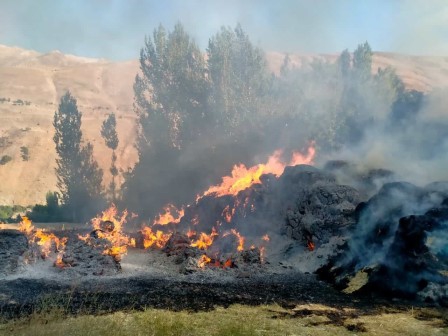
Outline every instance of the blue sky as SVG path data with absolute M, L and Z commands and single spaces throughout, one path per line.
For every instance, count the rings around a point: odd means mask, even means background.
M 123 60 L 137 58 L 145 36 L 150 34 L 160 23 L 170 30 L 176 22 L 180 21 L 194 38 L 201 48 L 205 50 L 209 38 L 223 25 L 234 27 L 239 22 L 255 44 L 269 51 L 312 53 L 335 53 L 347 48 L 352 51 L 358 44 L 367 40 L 374 50 L 419 55 L 448 55 L 448 0 L 249 0 L 70 0 L 0 0 L 0 43 L 45 52 L 58 49 L 63 52 L 83 56 Z

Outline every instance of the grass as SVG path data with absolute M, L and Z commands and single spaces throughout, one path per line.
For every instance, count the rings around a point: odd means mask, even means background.
M 111 335 L 115 336 L 162 335 L 182 336 L 197 335 L 207 336 L 220 335 L 227 336 L 260 335 L 312 335 L 316 336 L 333 335 L 448 335 L 448 315 L 446 310 L 426 309 L 409 309 L 409 311 L 394 312 L 385 310 L 367 314 L 351 309 L 337 309 L 319 305 L 308 305 L 298 306 L 292 309 L 285 309 L 277 305 L 259 306 L 255 307 L 251 306 L 234 305 L 227 308 L 219 307 L 209 312 L 176 312 L 158 309 L 149 309 L 142 311 L 119 312 L 102 316 L 82 315 L 75 317 L 67 316 L 62 309 L 52 309 L 46 312 L 35 313 L 28 317 L 0 324 L 0 335 L 31 335 L 35 336 L 68 335 Z

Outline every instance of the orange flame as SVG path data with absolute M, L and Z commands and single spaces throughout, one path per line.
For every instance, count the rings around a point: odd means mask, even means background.
M 268 234 L 265 234 L 262 238 L 263 241 L 269 242 L 270 240 L 270 238 Z
M 266 247 L 262 246 L 259 248 L 260 252 L 260 259 L 261 263 L 264 263 L 265 261 L 265 248 Z
M 210 259 L 207 255 L 203 254 L 198 261 L 197 265 L 199 266 L 197 267 L 203 268 L 209 263 L 211 262 L 211 257 Z
M 196 231 L 189 229 L 186 234 L 189 239 L 190 237 L 190 239 L 196 236 L 197 235 Z
M 142 228 L 141 232 L 143 236 L 143 244 L 145 249 L 154 246 L 158 248 L 163 248 L 171 236 L 171 233 L 165 233 L 162 231 L 158 230 L 154 232 L 150 227 L 146 227 Z
M 32 222 L 28 217 L 24 216 L 23 215 L 22 220 L 19 224 L 19 231 L 23 232 L 25 235 L 29 235 L 33 233 L 34 227 L 32 224 Z
M 233 263 L 231 259 L 227 259 L 223 266 L 225 268 L 227 268 L 232 267 Z
M 46 258 L 53 252 L 64 250 L 67 238 L 59 238 L 52 233 L 48 233 L 43 229 L 37 229 L 32 225 L 32 221 L 28 217 L 24 216 L 19 224 L 19 230 L 24 233 L 27 237 L 30 243 L 34 243 L 38 245 L 43 258 Z
M 52 251 L 52 248 L 55 248 L 54 251 L 59 251 L 66 247 L 65 246 L 65 245 L 67 238 L 60 239 L 57 237 L 52 233 L 48 233 L 42 230 L 43 229 L 38 229 L 34 235 L 36 243 L 40 246 L 42 254 L 45 258 L 49 256 Z
M 169 204 L 163 208 L 164 213 L 159 214 L 154 221 L 154 224 L 165 225 L 171 223 L 179 223 L 181 219 L 184 215 L 184 208 L 178 209 L 174 206 L 175 205 Z
M 58 267 L 59 268 L 63 268 L 67 266 L 63 261 L 62 258 L 62 253 L 58 253 L 57 258 L 54 264 L 54 266 Z
M 314 251 L 315 247 L 315 245 L 312 241 L 308 241 L 307 246 L 309 251 Z
M 232 210 L 230 210 L 230 205 L 227 205 L 223 210 L 221 216 L 224 217 L 225 221 L 228 223 L 230 223 L 235 212 L 235 208 L 232 208 Z
M 212 228 L 212 231 L 210 235 L 207 234 L 203 232 L 201 232 L 199 237 L 196 241 L 192 242 L 190 246 L 199 248 L 200 249 L 205 250 L 210 246 L 212 245 L 215 238 L 218 234 L 215 229 L 216 228 Z
M 191 223 L 193 225 L 198 225 L 199 223 L 199 217 L 200 216 L 196 215 L 192 218 Z
M 231 229 L 230 232 L 227 232 L 223 234 L 224 237 L 231 233 L 232 234 L 236 237 L 237 237 L 238 241 L 237 251 L 243 251 L 244 249 L 245 237 L 242 236 L 239 232 L 234 229 Z
M 243 164 L 239 164 L 234 166 L 230 176 L 226 176 L 222 178 L 222 183 L 211 187 L 206 191 L 204 192 L 203 196 L 213 194 L 217 196 L 232 195 L 236 195 L 241 191 L 256 183 L 260 183 L 260 179 L 261 175 L 269 173 L 279 176 L 282 174 L 286 166 L 292 166 L 300 164 L 312 164 L 315 154 L 314 143 L 311 143 L 307 150 L 307 154 L 302 154 L 298 152 L 293 153 L 292 158 L 288 164 L 284 164 L 281 160 L 282 150 L 276 150 L 269 158 L 266 164 L 259 164 L 252 167 L 248 168 Z
M 123 234 L 122 229 L 128 215 L 127 210 L 124 210 L 120 216 L 118 214 L 118 209 L 113 205 L 101 213 L 103 214 L 94 218 L 91 221 L 93 227 L 97 232 L 98 237 L 108 240 L 113 245 L 102 252 L 107 255 L 110 255 L 117 260 L 121 259 L 121 256 L 127 253 L 127 247 L 136 244 L 129 237 Z M 78 235 L 78 238 L 85 241 L 89 240 L 89 235 L 84 236 Z M 101 226 L 108 222 L 112 223 L 111 227 L 105 228 Z

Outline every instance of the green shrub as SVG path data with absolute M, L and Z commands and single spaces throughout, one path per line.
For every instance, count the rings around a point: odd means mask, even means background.
M 4 155 L 0 160 L 0 165 L 4 165 L 12 160 L 12 157 L 8 155 Z
M 57 192 L 52 192 L 48 191 L 46 195 L 46 205 L 37 204 L 33 206 L 32 211 L 27 213 L 27 215 L 32 221 L 39 222 L 56 222 L 65 221 L 68 219 L 64 215 L 63 207 L 59 203 L 59 196 Z
M 28 161 L 29 159 L 29 151 L 28 147 L 24 146 L 23 146 L 20 148 L 22 160 L 24 161 Z

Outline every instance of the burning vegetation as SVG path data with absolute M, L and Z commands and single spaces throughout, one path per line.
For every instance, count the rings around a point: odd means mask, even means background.
M 343 52 L 335 64 L 311 64 L 309 69 L 294 69 L 286 57 L 280 76 L 268 76 L 262 51 L 251 44 L 239 25 L 235 30 L 224 29 L 211 39 L 206 60 L 179 24 L 168 34 L 161 27 L 145 43 L 140 59 L 141 71 L 135 81 L 135 107 L 138 119 L 137 132 L 138 163 L 123 177 L 117 165 L 118 141 L 115 116 L 109 114 L 100 132 L 112 153 L 107 201 L 125 206 L 139 214 L 121 212 L 113 205 L 89 221 L 88 227 L 52 232 L 34 227 L 28 217 L 22 217 L 18 232 L 0 231 L 0 263 L 4 276 L 20 273 L 28 264 L 51 263 L 51 270 L 68 277 L 113 276 L 130 274 L 149 278 L 155 271 L 163 279 L 174 268 L 176 277 L 193 281 L 228 276 L 238 285 L 257 275 L 263 278 L 257 287 L 272 286 L 270 275 L 283 276 L 317 272 L 320 277 L 346 293 L 372 293 L 448 305 L 448 264 L 447 259 L 448 183 L 440 182 L 421 187 L 400 181 L 399 174 L 370 164 L 377 156 L 367 148 L 363 165 L 340 160 L 323 162 L 337 153 L 344 153 L 344 145 L 377 139 L 376 133 L 368 134 L 365 125 L 372 122 L 377 132 L 405 128 L 399 149 L 410 140 L 407 136 L 434 126 L 429 120 L 426 126 L 404 124 L 401 105 L 416 97 L 407 91 L 392 70 L 382 70 L 372 75 L 372 53 L 368 44 L 360 45 L 354 53 Z M 58 183 L 61 193 L 48 196 L 46 210 L 53 208 L 70 215 L 69 221 L 86 222 L 98 204 L 106 204 L 101 184 L 103 173 L 92 156 L 93 146 L 82 139 L 81 116 L 74 97 L 66 93 L 54 117 Z M 378 96 L 382 97 L 390 116 L 381 115 L 382 107 L 371 103 Z M 237 66 L 243 60 L 250 71 Z M 243 295 L 238 287 L 237 303 Z M 328 109 L 331 119 L 321 111 Z

